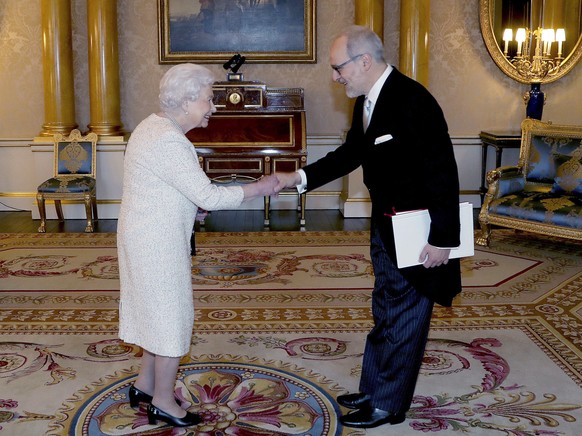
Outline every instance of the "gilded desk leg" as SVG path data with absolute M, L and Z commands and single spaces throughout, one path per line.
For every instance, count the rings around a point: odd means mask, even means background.
M 485 186 L 486 174 L 487 149 L 488 145 L 488 144 L 484 142 L 482 143 L 481 170 L 481 185 L 479 191 L 480 189 L 481 205 L 482 205 L 484 201 L 484 197 L 487 190 Z
M 38 229 L 38 232 L 45 233 L 46 231 L 46 215 L 45 202 L 44 195 L 40 193 L 38 193 L 36 197 L 39 210 L 40 218 L 40 225 Z
M 64 222 L 64 215 L 63 213 L 61 200 L 55 199 L 54 202 L 57 215 L 59 222 Z
M 264 226 L 268 226 L 270 225 L 270 221 L 269 217 L 270 213 L 270 198 L 269 196 L 265 196 L 264 199 Z
M 84 197 L 84 201 L 85 205 L 87 220 L 87 225 L 84 231 L 89 233 L 93 232 L 92 210 L 92 198 L 90 193 L 86 193 Z
M 301 227 L 305 227 L 305 213 L 306 197 L 306 193 L 301 193 L 303 194 L 299 194 L 300 208 L 300 225 Z

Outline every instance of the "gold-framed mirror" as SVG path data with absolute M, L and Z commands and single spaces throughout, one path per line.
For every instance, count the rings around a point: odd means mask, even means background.
M 521 83 L 549 83 L 559 79 L 572 70 L 582 57 L 582 0 L 480 0 L 479 18 L 482 35 L 489 54 L 498 67 L 508 76 Z M 536 67 L 534 57 L 537 39 L 543 40 L 535 31 L 545 27 L 565 29 L 565 40 L 558 42 L 563 49 L 562 55 L 554 54 L 552 58 L 543 56 L 544 60 L 539 55 Z M 510 27 L 514 33 L 519 28 L 527 28 L 527 42 L 519 43 L 512 36 L 505 36 L 504 31 Z M 526 67 L 533 71 L 543 63 L 548 72 L 539 74 L 529 74 L 527 70 L 521 67 L 526 59 Z M 525 53 L 528 44 L 531 51 L 531 59 L 527 61 Z M 517 48 L 518 44 L 524 55 L 520 56 Z

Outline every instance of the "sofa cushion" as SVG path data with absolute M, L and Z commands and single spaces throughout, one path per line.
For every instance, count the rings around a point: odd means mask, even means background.
M 527 169 L 525 174 L 526 180 L 531 182 L 552 184 L 556 175 L 556 166 L 555 155 L 567 155 L 571 156 L 575 151 L 580 148 L 580 138 L 575 138 L 559 137 L 532 135 L 528 159 Z
M 521 192 L 496 199 L 491 202 L 488 210 L 492 214 L 513 218 L 537 222 L 578 229 L 582 229 L 582 197 L 571 195 L 556 195 L 549 192 L 545 193 L 535 192 Z
M 566 155 L 558 155 L 555 157 L 556 171 L 556 176 L 550 193 L 559 194 L 571 194 L 579 196 L 582 196 L 582 146 L 580 146 L 573 154 L 572 156 Z

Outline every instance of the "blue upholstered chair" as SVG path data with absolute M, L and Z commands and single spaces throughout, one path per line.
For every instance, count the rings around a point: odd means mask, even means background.
M 90 133 L 83 137 L 78 129 L 74 129 L 67 138 L 60 134 L 54 135 L 54 176 L 39 185 L 37 192 L 37 200 L 41 221 L 38 232 L 46 232 L 46 217 L 45 200 L 53 200 L 59 221 L 64 222 L 61 201 L 83 201 L 85 205 L 87 221 L 85 232 L 93 232 L 93 221 L 98 219 L 97 212 L 96 189 L 96 147 L 98 136 L 94 133 Z
M 480 245 L 489 245 L 492 225 L 512 228 L 520 230 L 582 241 L 582 126 L 572 126 L 547 123 L 532 119 L 526 119 L 521 124 L 522 136 L 519 161 L 516 166 L 508 166 L 497 168 L 489 172 L 487 176 L 489 187 L 479 215 L 480 224 L 482 231 L 476 242 Z

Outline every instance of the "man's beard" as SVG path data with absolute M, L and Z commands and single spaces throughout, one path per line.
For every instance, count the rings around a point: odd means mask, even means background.
M 354 88 L 349 85 L 346 85 L 345 88 L 346 95 L 350 98 L 355 98 L 362 94 L 359 92 Z

